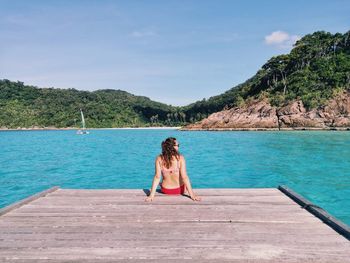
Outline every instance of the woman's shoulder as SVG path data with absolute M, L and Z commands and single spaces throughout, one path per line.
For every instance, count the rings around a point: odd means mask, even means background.
M 179 156 L 179 160 L 182 161 L 186 160 L 185 159 L 185 158 L 181 153 Z

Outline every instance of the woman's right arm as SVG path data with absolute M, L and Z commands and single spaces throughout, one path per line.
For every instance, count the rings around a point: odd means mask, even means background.
M 196 196 L 194 192 L 193 191 L 189 178 L 187 174 L 185 158 L 181 155 L 180 160 L 180 175 L 183 181 L 190 196 L 193 201 L 200 201 L 201 199 L 200 197 Z
M 155 175 L 153 179 L 152 186 L 150 193 L 150 194 L 145 200 L 146 202 L 151 201 L 153 201 L 156 191 L 157 188 L 161 178 L 161 168 L 159 162 L 159 156 L 158 156 L 155 161 Z

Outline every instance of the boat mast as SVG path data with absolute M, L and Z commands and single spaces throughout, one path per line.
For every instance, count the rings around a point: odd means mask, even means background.
M 81 112 L 82 124 L 83 127 L 81 128 L 85 129 L 85 121 L 83 113 L 81 109 L 80 110 Z

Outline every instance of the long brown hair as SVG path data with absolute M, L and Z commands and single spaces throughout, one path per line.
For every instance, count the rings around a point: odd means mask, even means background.
M 172 161 L 173 157 L 175 156 L 178 161 L 180 157 L 180 156 L 179 152 L 173 147 L 176 145 L 176 138 L 172 137 L 170 137 L 161 143 L 162 151 L 161 157 L 163 162 L 165 163 L 166 168 L 170 168 Z

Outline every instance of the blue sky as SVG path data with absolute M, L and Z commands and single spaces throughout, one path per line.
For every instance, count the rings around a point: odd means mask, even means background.
M 199 0 L 155 1 L 151 0 L 99 1 L 59 0 L 34 1 L 0 0 L 0 79 L 17 80 L 40 87 L 75 88 L 80 90 L 119 89 L 138 95 L 147 96 L 154 100 L 174 105 L 185 105 L 198 100 L 219 94 L 244 81 L 255 74 L 258 69 L 272 56 L 289 52 L 294 41 L 306 34 L 321 30 L 344 33 L 350 29 L 350 1 L 299 1 L 258 1 L 242 1 L 226 0 L 210 1 Z

